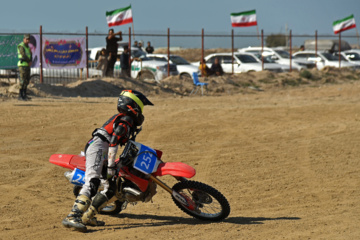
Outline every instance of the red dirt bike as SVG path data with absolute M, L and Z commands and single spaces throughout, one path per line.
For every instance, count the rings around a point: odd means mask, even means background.
M 156 186 L 158 185 L 170 193 L 175 204 L 184 212 L 193 217 L 201 220 L 216 221 L 220 221 L 226 218 L 230 212 L 230 206 L 224 195 L 214 188 L 201 182 L 188 180 L 187 178 L 192 178 L 196 173 L 195 169 L 188 165 L 180 162 L 164 162 L 161 160 L 162 152 L 158 150 L 153 149 L 135 141 L 136 136 L 142 130 L 139 127 L 134 133 L 125 146 L 120 158 L 116 160 L 117 171 L 116 176 L 116 194 L 100 212 L 102 214 L 114 215 L 119 213 L 126 208 L 128 203 L 135 205 L 138 202 L 149 202 L 156 193 Z M 50 157 L 49 161 L 56 165 L 70 169 L 64 175 L 75 185 L 73 191 L 76 197 L 84 184 L 85 156 L 81 155 L 55 154 Z M 165 175 L 172 175 L 178 182 L 171 188 L 157 178 Z

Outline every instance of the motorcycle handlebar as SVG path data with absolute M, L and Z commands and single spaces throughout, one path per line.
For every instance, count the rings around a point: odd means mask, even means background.
M 133 131 L 131 136 L 130 139 L 131 140 L 135 141 L 136 137 L 140 132 L 142 130 L 142 126 L 141 126 L 137 128 Z

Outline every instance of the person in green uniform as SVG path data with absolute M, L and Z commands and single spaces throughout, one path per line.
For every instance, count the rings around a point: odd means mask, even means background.
M 32 62 L 32 55 L 31 50 L 29 46 L 30 39 L 30 35 L 29 34 L 25 34 L 23 40 L 17 47 L 17 51 L 19 60 L 17 65 L 19 69 L 19 83 L 20 81 L 19 97 L 18 99 L 22 101 L 26 101 L 30 100 L 30 99 L 27 94 L 27 87 L 29 83 L 30 79 L 30 69 Z

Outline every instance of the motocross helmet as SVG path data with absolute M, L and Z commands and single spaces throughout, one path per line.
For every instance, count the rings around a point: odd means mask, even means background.
M 132 117 L 136 126 L 141 126 L 144 120 L 144 117 L 142 113 L 145 105 L 155 105 L 149 101 L 143 94 L 137 91 L 131 90 L 123 90 L 120 94 L 119 99 L 118 97 L 117 109 L 120 113 L 124 113 L 131 117 Z

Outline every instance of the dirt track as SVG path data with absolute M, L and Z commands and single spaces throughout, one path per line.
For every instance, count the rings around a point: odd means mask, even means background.
M 35 98 L 30 102 L 19 102 L 15 100 L 0 102 L 0 151 L 1 164 L 0 169 L 0 239 L 174 239 L 358 239 L 360 235 L 359 222 L 360 182 L 359 158 L 360 154 L 360 83 L 329 85 L 315 88 L 306 87 L 284 90 L 276 90 L 228 96 L 182 97 L 150 97 L 156 106 L 146 108 L 144 128 L 137 141 L 162 150 L 164 161 L 182 161 L 197 168 L 196 180 L 210 184 L 222 192 L 230 200 L 231 214 L 223 223 L 202 222 L 191 218 L 178 209 L 164 190 L 159 189 L 153 203 L 130 206 L 118 216 L 98 216 L 106 222 L 106 226 L 93 228 L 86 234 L 72 231 L 63 227 L 60 222 L 68 213 L 73 203 L 72 187 L 63 176 L 64 169 L 47 162 L 51 154 L 60 153 L 76 154 L 80 153 L 94 128 L 100 125 L 115 112 L 115 98 Z M 172 178 L 162 178 L 171 185 Z

